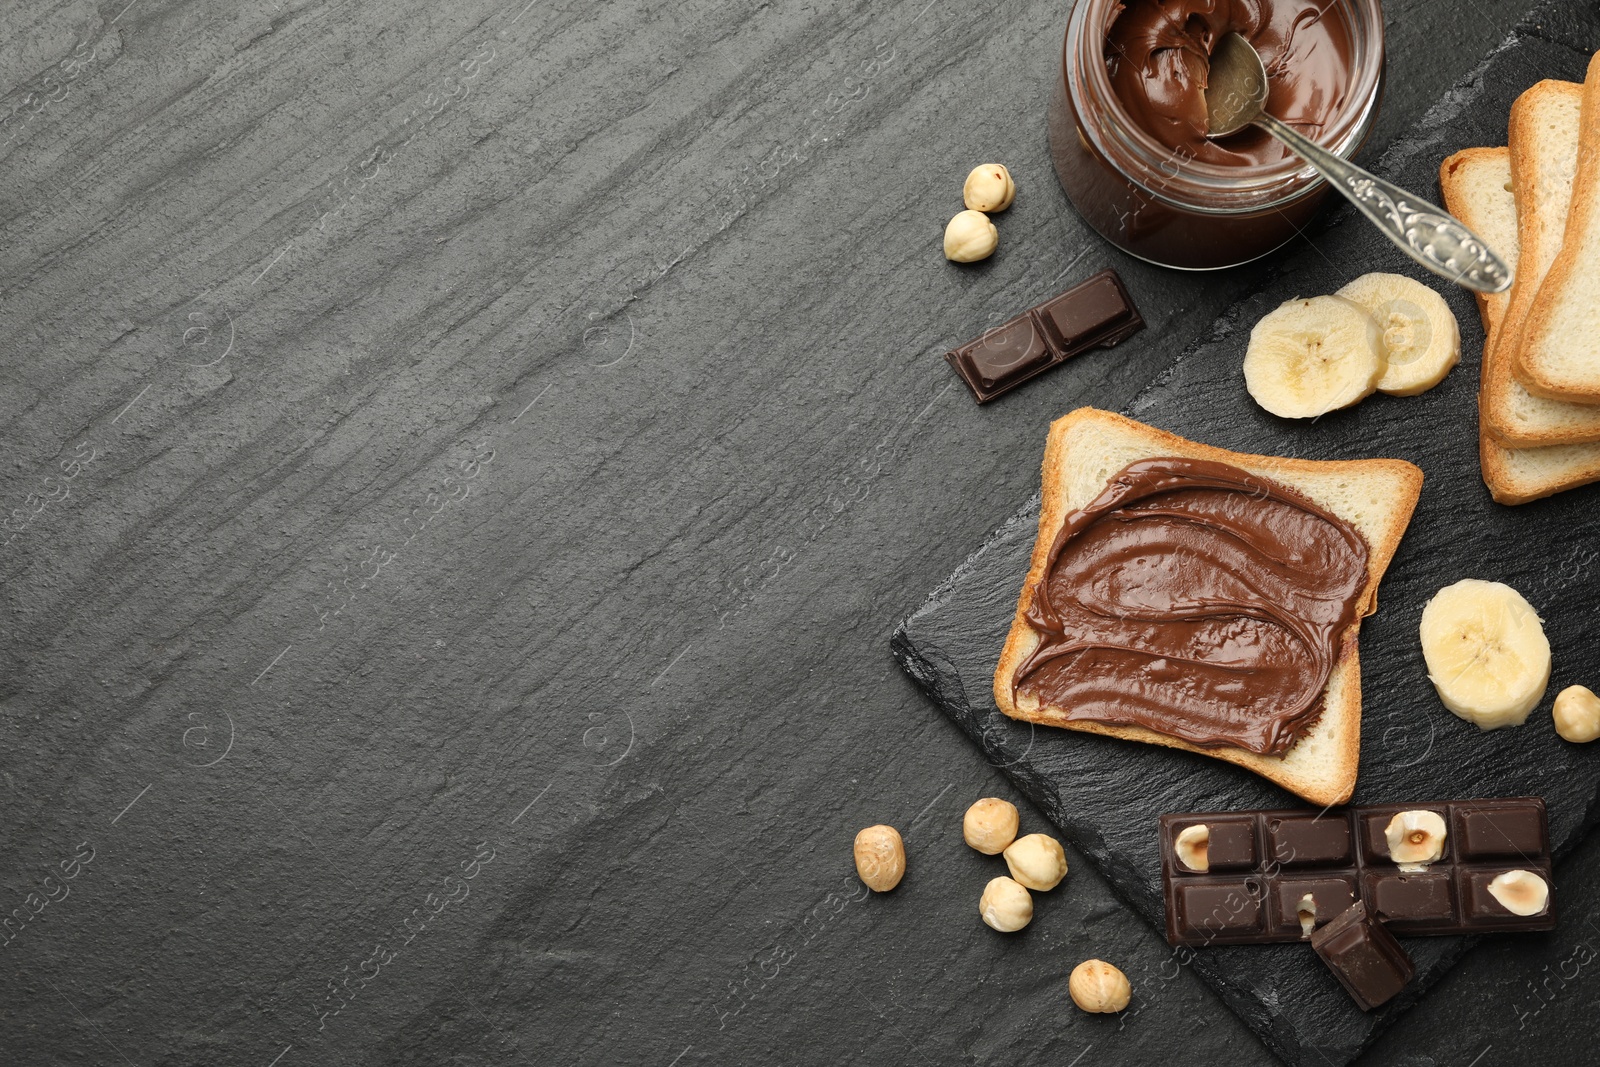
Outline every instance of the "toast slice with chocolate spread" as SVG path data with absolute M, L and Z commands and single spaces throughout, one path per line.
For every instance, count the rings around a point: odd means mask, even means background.
M 1317 805 L 1347 801 L 1356 781 L 1359 754 L 1361 698 L 1357 636 L 1361 619 L 1376 610 L 1378 585 L 1400 542 L 1420 493 L 1423 473 L 1403 460 L 1315 461 L 1237 453 L 1197 443 L 1107 411 L 1081 407 L 1051 424 L 1042 467 L 1042 499 L 1038 534 L 1012 625 L 994 675 L 994 695 L 1000 709 L 1011 718 L 1196 752 L 1244 767 Z M 1364 574 L 1345 575 L 1345 589 L 1354 591 L 1348 623 L 1332 633 L 1333 656 L 1316 718 L 1297 727 L 1292 743 L 1279 754 L 1266 754 L 1227 744 L 1196 744 L 1143 725 L 1083 719 L 1014 685 L 1020 667 L 1029 672 L 1048 636 L 1033 625 L 1046 599 L 1040 591 L 1051 571 L 1053 549 L 1064 525 L 1078 525 L 1093 503 L 1106 501 L 1109 486 L 1133 464 L 1153 460 L 1200 461 L 1240 469 L 1292 504 L 1296 501 L 1330 528 L 1356 532 L 1365 547 Z M 1276 641 L 1283 648 L 1299 647 L 1241 611 L 1237 625 L 1259 628 L 1257 642 Z M 1239 509 L 1225 504 L 1217 514 L 1238 521 Z M 1172 679 L 1173 665 L 1164 658 L 1154 669 Z M 1198 669 L 1235 669 L 1196 658 Z M 1158 505 L 1140 504 L 1142 515 L 1162 515 Z M 1190 574 L 1181 566 L 1165 573 Z M 1123 567 L 1148 563 L 1143 557 Z M 1236 498 L 1248 506 L 1249 494 Z M 1095 585 L 1095 598 L 1106 594 Z M 1106 571 L 1119 579 L 1123 571 Z

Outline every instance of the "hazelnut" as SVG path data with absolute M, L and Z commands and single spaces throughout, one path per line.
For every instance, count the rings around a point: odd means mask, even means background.
M 1015 193 L 1015 184 L 1005 165 L 991 163 L 978 166 L 969 173 L 963 185 L 963 200 L 967 208 L 982 212 L 997 212 L 1006 210 L 1012 204 Z
M 1033 910 L 1031 897 L 1026 888 L 1009 877 L 1000 876 L 988 881 L 979 902 L 980 914 L 984 923 L 997 931 L 1010 933 L 1021 930 L 1031 921 Z
M 1174 845 L 1174 852 L 1181 863 L 1190 870 L 1203 873 L 1209 870 L 1208 850 L 1209 840 L 1209 830 L 1206 824 L 1195 824 L 1184 828 L 1177 836 Z
M 862 829 L 855 837 L 853 850 L 856 869 L 862 881 L 873 891 L 886 892 L 896 887 L 903 877 L 906 869 L 906 857 L 901 836 L 893 827 L 879 824 Z
M 1488 891 L 1493 898 L 1514 915 L 1523 916 L 1537 915 L 1545 910 L 1550 892 L 1544 879 L 1535 873 L 1524 870 L 1512 870 L 1499 875 L 1490 881 Z
M 1316 924 L 1317 909 L 1314 897 L 1311 893 L 1305 893 L 1297 904 L 1297 918 L 1302 929 L 1302 938 L 1310 938 Z
M 944 253 L 947 259 L 956 262 L 975 262 L 986 258 L 994 252 L 997 245 L 998 235 L 996 228 L 984 213 L 973 210 L 966 210 L 956 214 L 947 225 L 944 235 Z
M 1414 810 L 1397 813 L 1391 820 L 1384 831 L 1391 858 L 1404 870 L 1411 871 L 1421 870 L 1442 856 L 1447 831 L 1443 818 L 1436 812 L 1428 810 Z
M 1552 711 L 1556 731 L 1565 740 L 1577 743 L 1588 743 L 1600 738 L 1600 697 L 1584 686 L 1574 685 L 1562 690 L 1555 699 Z
M 967 844 L 976 850 L 987 855 L 1000 854 L 1015 839 L 1019 824 L 1019 814 L 1015 805 L 1002 799 L 992 797 L 980 799 L 968 808 L 963 819 L 963 837 Z
M 1047 891 L 1056 887 L 1067 874 L 1067 864 L 1063 848 L 1057 840 L 1045 834 L 1035 833 L 1020 838 L 1004 849 L 1004 857 L 1012 877 L 1027 889 Z
M 1126 1009 L 1131 998 L 1131 986 L 1125 974 L 1116 967 L 1102 960 L 1091 959 L 1078 964 L 1071 973 L 1068 987 L 1071 998 L 1080 1009 L 1093 1013 L 1115 1013 Z

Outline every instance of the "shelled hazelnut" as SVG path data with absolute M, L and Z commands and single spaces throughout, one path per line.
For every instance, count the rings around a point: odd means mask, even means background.
M 989 797 L 978 800 L 968 808 L 963 818 L 963 838 L 969 846 L 986 855 L 994 855 L 1003 852 L 1015 839 L 1019 824 L 1019 813 L 1015 805 L 1004 799 Z
M 974 168 L 967 177 L 963 186 L 963 199 L 966 207 L 973 210 L 989 213 L 1004 211 L 1011 206 L 1015 195 L 1015 184 L 1007 168 L 1002 164 L 987 163 Z
M 875 892 L 886 892 L 895 888 L 903 878 L 906 868 L 906 858 L 902 837 L 892 826 L 879 824 L 862 829 L 855 837 L 853 850 L 855 866 L 862 882 Z
M 1056 839 L 1041 833 L 1034 833 L 1018 839 L 1005 849 L 1003 854 L 1012 878 L 1028 889 L 1046 891 L 1054 889 L 1067 874 L 1067 864 L 1063 848 Z
M 1502 873 L 1489 882 L 1488 891 L 1493 898 L 1514 915 L 1523 916 L 1537 915 L 1544 911 L 1548 903 L 1549 891 L 1547 883 L 1536 873 L 1519 869 Z
M 1204 823 L 1186 826 L 1177 836 L 1174 843 L 1174 851 L 1177 857 L 1184 866 L 1193 871 L 1204 873 L 1209 870 L 1209 827 Z
M 980 916 L 985 924 L 1000 932 L 1014 932 L 1022 929 L 1031 921 L 1033 910 L 1031 896 L 1021 884 L 1006 876 L 1000 876 L 988 881 L 979 902 Z
M 956 214 L 947 225 L 944 235 L 943 244 L 945 257 L 954 262 L 975 262 L 985 259 L 996 250 L 998 239 L 997 229 L 984 213 L 973 210 L 965 210 Z
M 1125 1009 L 1131 1000 L 1131 986 L 1125 974 L 1116 967 L 1100 959 L 1091 959 L 1076 965 L 1069 978 L 1069 996 L 1080 1009 L 1093 1013 L 1116 1013 Z
M 1447 831 L 1443 817 L 1436 812 L 1424 809 L 1404 811 L 1396 814 L 1386 826 L 1385 836 L 1391 858 L 1404 870 L 1418 871 L 1441 858 Z
M 1565 740 L 1576 743 L 1588 743 L 1600 738 L 1600 697 L 1585 686 L 1573 685 L 1562 690 L 1555 699 L 1552 711 L 1556 731 Z

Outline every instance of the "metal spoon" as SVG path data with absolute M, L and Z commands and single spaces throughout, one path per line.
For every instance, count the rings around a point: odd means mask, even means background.
M 1512 286 L 1512 271 L 1482 240 L 1444 210 L 1380 178 L 1322 148 L 1263 110 L 1269 90 L 1263 62 L 1251 43 L 1236 32 L 1223 35 L 1211 55 L 1209 83 L 1205 90 L 1210 139 L 1225 136 L 1253 124 L 1278 138 L 1316 170 L 1397 245 L 1419 263 L 1443 277 L 1479 292 L 1501 292 Z

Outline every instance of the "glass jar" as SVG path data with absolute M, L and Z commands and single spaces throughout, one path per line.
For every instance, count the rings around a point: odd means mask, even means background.
M 1302 231 L 1329 188 L 1316 172 L 1293 156 L 1269 164 L 1230 166 L 1186 160 L 1135 124 L 1114 93 L 1104 57 L 1105 36 L 1121 0 L 1079 0 L 1070 16 L 1064 42 L 1062 67 L 1049 112 L 1049 136 L 1053 162 L 1062 187 L 1085 220 L 1112 243 L 1149 262 L 1185 269 L 1213 269 L 1242 264 L 1273 251 Z M 1384 78 L 1383 21 L 1380 0 L 1333 0 L 1324 14 L 1344 18 L 1352 42 L 1351 85 L 1340 111 L 1326 123 L 1317 141 L 1347 159 L 1365 143 L 1378 110 Z

